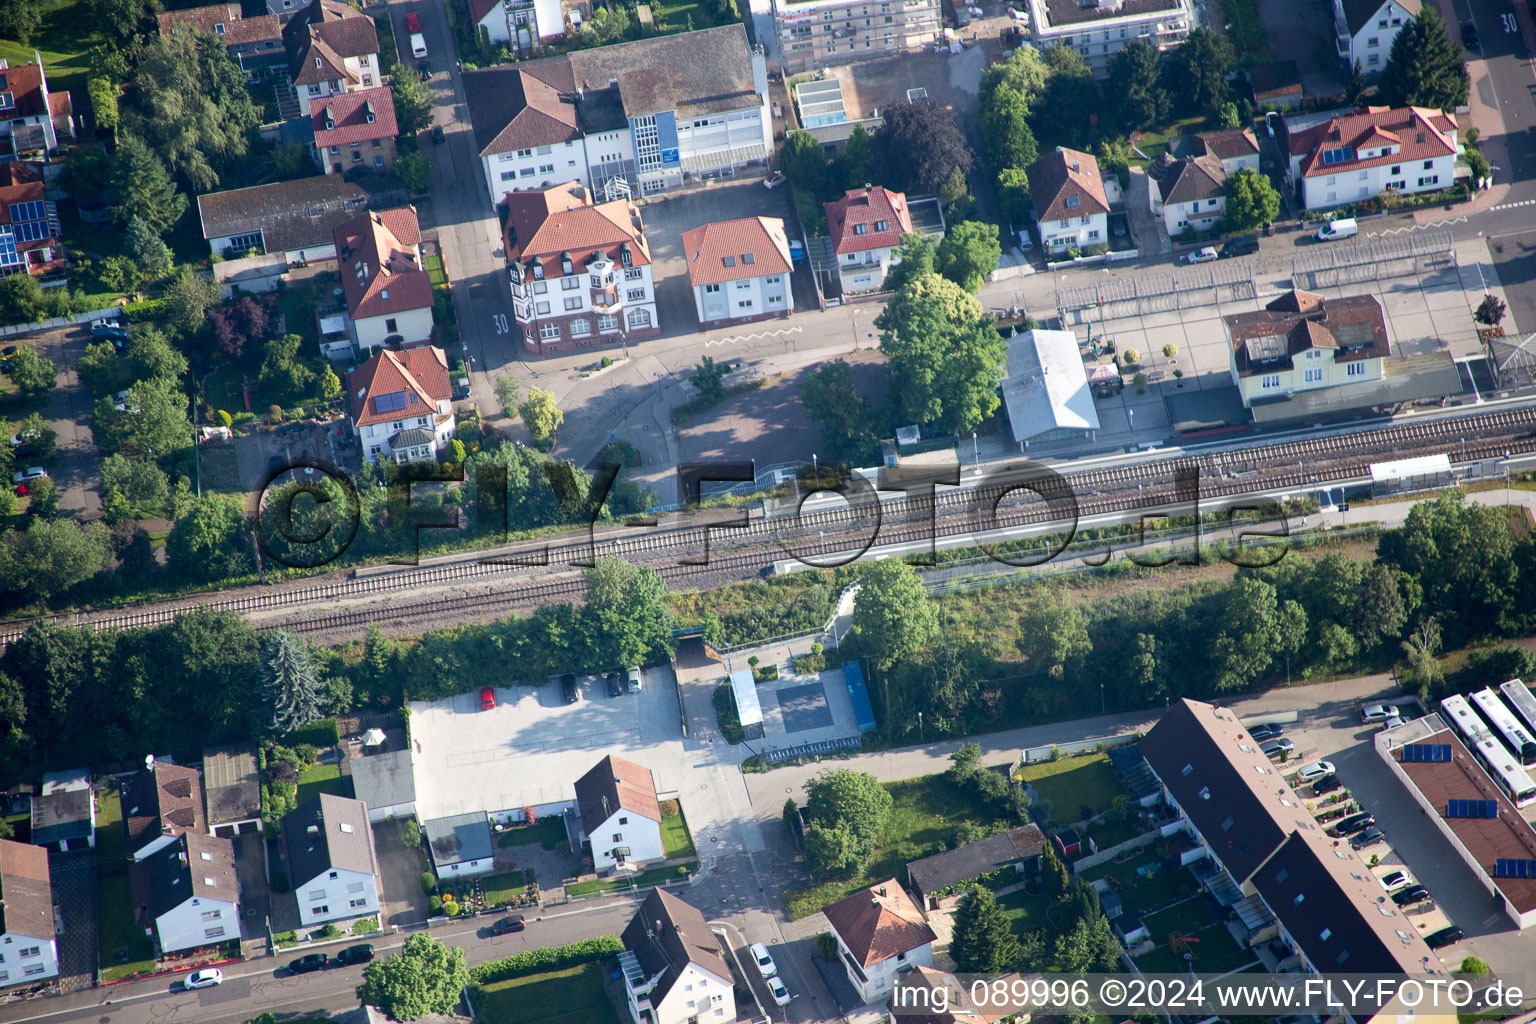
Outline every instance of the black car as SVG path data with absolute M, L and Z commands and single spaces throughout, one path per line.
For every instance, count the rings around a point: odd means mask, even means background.
M 1342 787 L 1342 782 L 1337 775 L 1330 775 L 1318 780 L 1313 784 L 1313 791 L 1314 795 L 1320 795 L 1328 793 L 1338 789 Z
M 1461 35 L 1465 47 L 1470 50 L 1477 51 L 1480 47 L 1480 43 L 1479 34 L 1475 24 L 1471 21 L 1461 22 Z
M 1436 931 L 1425 936 L 1425 943 L 1432 949 L 1439 949 L 1460 941 L 1464 938 L 1464 932 L 1462 928 L 1452 925 Z
M 622 696 L 624 692 L 621 674 L 617 671 L 606 673 L 606 686 L 609 697 L 618 697 Z
M 571 704 L 578 702 L 579 694 L 575 676 L 572 674 L 567 674 L 561 677 L 562 695 L 564 703 Z
M 291 962 L 288 967 L 291 974 L 302 974 L 309 973 L 323 969 L 328 964 L 328 957 L 320 952 L 301 957 Z
M 1358 850 L 1384 839 L 1384 834 L 1379 828 L 1369 827 L 1354 836 L 1351 840 L 1351 845 L 1354 849 Z
M 1375 825 L 1375 819 L 1370 813 L 1362 812 L 1347 817 L 1338 822 L 1336 828 L 1336 834 L 1340 836 L 1347 836 Z
M 498 920 L 491 929 L 494 935 L 503 935 L 523 931 L 526 927 L 523 915 L 513 914 Z
M 339 966 L 349 966 L 370 963 L 374 957 L 374 947 L 370 944 L 361 944 L 344 948 L 335 956 L 334 963 Z
M 15 355 L 18 351 L 18 346 L 14 345 L 9 345 L 0 350 L 0 356 L 9 357 Z
M 434 142 L 439 144 L 445 142 L 445 131 L 442 125 L 434 125 L 432 132 L 432 137 Z
M 1257 742 L 1263 742 L 1283 735 L 1283 727 L 1278 725 L 1261 725 L 1255 727 L 1250 730 L 1250 734 L 1253 740 Z
M 1392 893 L 1391 898 L 1398 907 L 1407 907 L 1423 901 L 1429 898 L 1429 893 L 1426 887 L 1420 884 L 1415 884 Z
M 424 82 L 430 80 L 432 73 L 429 63 L 426 60 L 418 61 L 417 68 L 420 80 Z
M 1256 236 L 1250 235 L 1234 238 L 1225 243 L 1219 252 L 1220 258 L 1229 258 L 1234 256 L 1249 255 L 1259 251 L 1259 243 Z

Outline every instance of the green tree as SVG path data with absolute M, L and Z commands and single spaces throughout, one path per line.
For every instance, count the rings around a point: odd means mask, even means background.
M 510 419 L 518 414 L 518 401 L 520 393 L 520 386 L 517 379 L 508 374 L 503 374 L 495 378 L 494 385 L 494 391 L 497 403 L 504 416 Z
M 168 318 L 173 327 L 185 333 L 195 332 L 206 320 L 208 311 L 219 303 L 218 288 L 211 278 L 204 278 L 187 266 L 182 266 L 166 288 L 164 296 L 168 304 Z
M 323 717 L 324 693 L 312 662 L 307 642 L 284 630 L 276 630 L 269 635 L 261 653 L 261 684 L 267 727 L 278 734 L 291 732 Z
M 1031 46 L 1021 46 L 1014 50 L 1003 63 L 988 66 L 980 76 L 978 93 L 983 110 L 991 105 L 993 95 L 998 88 L 1005 86 L 1019 93 L 1025 100 L 1027 104 L 1034 105 L 1043 91 L 1051 72 L 1038 49 Z
M 1099 87 L 1088 64 L 1074 48 L 1057 44 L 1044 51 L 1043 60 L 1051 72 L 1039 101 L 1032 104 L 1032 125 L 1036 136 L 1047 146 L 1063 144 L 1083 149 L 1094 132 L 1091 113 L 1104 107 Z
M 1022 92 L 1002 82 L 992 93 L 989 104 L 981 111 L 983 153 L 991 167 L 998 171 L 1010 168 L 1023 168 L 1034 162 L 1038 155 L 1038 149 L 1034 134 L 1029 125 L 1030 108 Z
M 362 982 L 356 989 L 361 1002 L 381 1009 L 396 1021 L 410 1021 L 427 1014 L 447 1014 L 456 1007 L 470 978 L 463 949 L 445 944 L 425 934 L 409 936 L 399 953 L 371 963 L 364 969 Z
M 281 337 L 268 340 L 263 348 L 263 358 L 259 373 L 259 381 L 269 393 L 278 396 L 287 401 L 294 401 L 308 393 L 315 383 L 315 372 L 300 359 L 301 337 L 296 334 L 287 334 Z
M 120 133 L 115 157 L 112 186 L 116 196 L 115 220 L 125 227 L 135 217 L 141 217 L 157 233 L 163 233 L 171 228 L 187 209 L 187 197 L 179 192 L 162 158 L 141 138 L 129 132 Z
M 152 11 L 151 0 L 90 0 L 89 5 L 92 24 L 98 26 L 114 41 L 126 44 L 144 27 Z
M 392 166 L 392 171 L 402 182 L 410 194 L 415 195 L 425 193 L 429 187 L 432 162 L 425 152 L 418 150 L 414 152 L 401 154 Z
M 107 257 L 96 266 L 97 280 L 104 289 L 118 293 L 126 293 L 136 290 L 142 280 L 142 274 L 139 264 L 129 257 L 116 255 Z
M 1162 79 L 1161 56 L 1157 48 L 1146 39 L 1134 39 L 1116 52 L 1109 62 L 1107 92 L 1113 99 L 1119 112 L 1122 127 L 1140 129 L 1160 124 L 1167 120 L 1171 109 L 1171 101 Z
M 894 292 L 901 289 L 907 282 L 936 272 L 937 247 L 933 240 L 925 235 L 913 233 L 902 235 L 897 249 L 894 253 L 884 283 L 886 290 Z
M 1440 622 L 1451 647 L 1460 646 L 1467 638 L 1502 630 L 1516 622 L 1514 543 L 1501 508 L 1474 505 L 1457 493 L 1414 504 L 1402 528 L 1384 533 L 1377 545 L 1378 560 L 1412 578 L 1422 590 L 1424 610 Z
M 1353 602 L 1351 627 L 1355 636 L 1366 650 L 1372 650 L 1383 641 L 1400 637 L 1409 616 L 1395 570 L 1385 565 L 1373 563 L 1365 572 L 1361 580 L 1357 599 Z
M 28 274 L 11 274 L 0 279 L 0 322 L 6 325 L 32 323 L 45 316 L 42 289 L 36 278 Z
M 1415 20 L 1402 28 L 1396 35 L 1378 83 L 1380 102 L 1393 107 L 1415 106 L 1438 110 L 1453 110 L 1467 103 L 1469 92 L 1469 78 L 1461 48 L 1451 40 L 1440 14 L 1432 7 L 1422 9 Z
M 102 149 L 92 146 L 71 149 L 59 182 L 69 194 L 77 198 L 88 198 L 96 196 L 109 188 L 114 172 L 113 160 Z
M 1216 670 L 1216 689 L 1224 692 L 1244 688 L 1268 670 L 1281 643 L 1281 622 L 1276 590 L 1273 585 L 1250 576 L 1243 576 L 1234 581 L 1226 590 L 1226 604 L 1211 651 L 1211 661 Z
M 1058 589 L 1042 589 L 1020 615 L 1015 643 L 1033 671 L 1047 675 L 1054 679 L 1076 679 L 1093 647 L 1082 612 L 1075 604 L 1063 598 Z
M 1003 216 L 1012 230 L 1023 230 L 1030 222 L 1033 216 L 1028 177 L 1024 168 L 1006 168 L 998 172 L 997 183 L 999 202 Z
M 583 573 L 587 588 L 587 611 L 594 619 L 595 629 L 591 638 L 599 653 L 597 659 L 603 664 L 623 666 L 640 665 L 655 655 L 672 650 L 672 629 L 677 624 L 669 603 L 666 581 L 652 568 L 634 565 L 617 557 L 602 557 Z
M 319 378 L 319 387 L 322 398 L 328 402 L 333 401 L 340 397 L 342 389 L 341 381 L 331 365 L 327 364 L 323 368 Z
M 1478 976 L 1492 974 L 1491 969 L 1485 961 L 1474 955 L 1467 955 L 1463 960 L 1459 968 L 1459 973 Z
M 1042 857 L 1042 874 L 1048 894 L 1059 897 L 1065 895 L 1070 887 L 1070 880 L 1066 866 L 1060 858 L 1053 841 L 1047 841 L 1044 846 Z
M 115 390 L 119 365 L 119 358 L 113 345 L 108 341 L 89 343 L 75 367 L 77 375 L 95 397 L 110 393 Z
M 1360 60 L 1358 58 L 1353 62 L 1346 86 L 1346 101 L 1351 105 L 1357 105 L 1367 89 L 1367 80 L 1363 72 Z
M 184 578 L 196 580 L 217 580 L 248 572 L 251 566 L 251 539 L 247 533 L 243 505 L 239 496 L 209 492 L 192 500 L 185 513 L 176 520 L 166 540 L 166 555 L 171 568 Z
M 1437 656 L 1441 648 L 1441 633 L 1439 625 L 1435 619 L 1429 618 L 1421 621 L 1400 646 L 1409 664 L 1409 671 L 1404 677 L 1404 682 L 1413 686 L 1422 700 L 1427 700 L 1444 678 Z
M 1226 204 L 1225 213 L 1227 229 L 1232 232 L 1241 232 L 1253 230 L 1278 218 L 1280 210 L 1280 198 L 1267 176 L 1248 168 L 1241 168 L 1226 178 Z
M 811 824 L 807 836 L 807 859 L 813 872 L 822 875 L 854 869 L 862 865 L 873 852 L 890 821 L 893 805 L 891 795 L 872 774 L 853 771 L 828 769 L 807 782 L 807 816 Z
M 778 153 L 778 166 L 794 187 L 803 189 L 814 195 L 822 195 L 828 191 L 828 166 L 826 158 L 819 144 L 809 133 L 797 131 L 788 134 Z
M 1228 130 L 1238 128 L 1240 120 L 1238 110 L 1235 103 L 1228 101 L 1221 104 L 1215 115 L 1215 127 L 1219 130 Z
M 31 347 L 23 346 L 10 359 L 9 376 L 26 398 L 34 398 L 45 394 L 54 387 L 57 377 L 57 371 L 52 361 L 40 355 Z M 7 280 L 15 280 L 17 276 L 30 280 L 26 275 L 14 275 Z
M 392 75 L 391 84 L 397 124 L 402 135 L 415 135 L 429 126 L 432 120 L 432 106 L 431 101 L 415 74 L 404 73 Z
M 882 332 L 881 349 L 889 356 L 894 390 L 902 417 L 908 422 L 929 423 L 953 433 L 969 432 L 994 412 L 1000 403 L 997 390 L 1007 347 L 990 322 L 982 316 L 979 302 L 953 282 L 931 274 L 910 281 L 895 293 L 874 323 Z
M 272 148 L 270 155 L 273 163 L 273 175 L 280 181 L 293 180 L 310 176 L 315 173 L 315 158 L 311 149 L 299 143 L 280 143 Z M 405 159 L 406 154 L 402 154 L 396 161 L 395 170 L 398 175 L 400 162 Z
M 133 365 L 134 374 L 141 379 L 162 380 L 179 387 L 180 378 L 188 372 L 187 358 L 169 342 L 164 332 L 153 326 L 141 325 L 134 330 L 128 351 L 128 356 Z
M 960 899 L 954 917 L 950 953 L 959 972 L 992 974 L 1010 971 L 1016 968 L 1020 950 L 1009 921 L 990 889 L 974 884 Z
M 6 4 L 0 6 L 0 37 L 13 40 L 25 47 L 30 45 L 33 35 L 41 25 L 43 14 L 43 0 L 9 0 Z
M 1215 114 L 1227 100 L 1229 93 L 1226 77 L 1236 62 L 1231 46 L 1225 37 L 1208 28 L 1201 27 L 1191 31 L 1183 43 L 1167 55 L 1164 72 L 1168 90 L 1177 97 L 1184 108 L 1192 113 Z
M 125 239 L 128 250 L 133 256 L 144 280 L 156 281 L 170 274 L 173 264 L 173 257 L 170 249 L 160 236 L 143 217 L 135 215 L 129 220 Z
M 120 120 L 119 107 L 120 87 L 116 82 L 108 78 L 97 76 L 87 79 L 87 94 L 90 99 L 97 126 L 102 131 L 111 132 L 116 130 Z
M 837 165 L 842 168 L 843 182 L 846 189 L 856 189 L 871 181 L 870 167 L 871 161 L 870 136 L 862 126 L 854 126 L 837 157 Z
M 192 444 L 192 426 L 188 416 L 188 399 L 176 382 L 157 378 L 134 383 L 129 388 L 124 410 L 116 410 L 111 396 L 100 399 L 96 404 L 92 428 L 98 446 L 109 453 L 125 449 L 134 454 L 158 457 L 182 450 Z
M 30 499 L 29 510 L 34 516 L 52 517 L 56 514 L 61 496 L 58 486 L 51 477 L 43 477 L 29 484 Z
M 1474 318 L 1477 322 L 1490 327 L 1498 325 L 1506 315 L 1506 304 L 1499 298 L 1491 293 L 1486 293 L 1474 313 Z
M 34 600 L 43 601 L 97 575 L 112 564 L 109 530 L 100 521 L 81 524 L 69 519 L 33 518 L 25 530 L 10 531 L 0 537 L 0 591 Z M 29 671 L 20 674 L 24 682 L 31 675 Z
M 536 443 L 543 444 L 550 441 L 563 422 L 563 414 L 559 409 L 553 394 L 535 386 L 530 388 L 527 397 L 518 407 L 518 413 Z
M 968 219 L 974 203 L 970 193 L 968 177 L 963 169 L 957 165 L 940 184 L 937 196 L 943 207 L 945 218 L 952 222 Z
M 169 483 L 166 475 L 154 461 L 142 459 L 129 459 L 120 454 L 114 454 L 103 460 L 101 472 L 103 487 L 118 491 L 125 501 L 151 514 L 158 514 L 163 508 L 169 497 Z
M 711 356 L 704 356 L 694 369 L 688 379 L 697 391 L 700 398 L 706 401 L 718 401 L 725 396 L 724 377 L 727 366 L 717 363 Z
M 875 449 L 877 441 L 872 414 L 868 404 L 855 388 L 853 368 L 845 361 L 839 358 L 805 374 L 799 384 L 800 399 L 807 417 L 820 424 L 821 449 L 829 461 L 860 465 Z
M 938 634 L 938 613 L 924 590 L 920 579 L 912 567 L 898 559 L 885 559 L 866 567 L 861 577 L 852 619 L 852 627 L 881 670 L 887 670 L 912 656 L 931 642 Z
M 966 221 L 952 226 L 938 247 L 936 264 L 940 274 L 972 294 L 978 294 L 985 277 L 997 269 L 1001 255 L 997 225 L 975 221 Z
M 1070 930 L 1061 933 L 1056 938 L 1053 951 L 1056 971 L 1067 974 L 1081 974 L 1112 969 L 1119 958 L 1120 947 L 1103 915 L 1099 914 L 1078 918 Z
M 175 35 L 155 35 L 142 48 L 134 78 L 136 87 L 132 104 L 123 117 L 129 128 L 155 149 L 172 173 L 181 176 L 195 191 L 208 191 L 221 183 L 221 174 L 245 157 L 261 118 L 239 65 L 227 52 L 223 42 L 209 34 L 199 32 Z
M 23 439 L 28 457 L 37 458 L 44 458 L 53 453 L 57 440 L 57 434 L 40 411 L 33 411 L 21 420 L 15 432 Z

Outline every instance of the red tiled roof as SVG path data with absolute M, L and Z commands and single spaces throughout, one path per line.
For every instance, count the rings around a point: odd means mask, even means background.
M 0 79 L 4 79 L 4 85 L 0 87 L 0 93 L 9 92 L 13 98 L 13 109 L 6 112 L 5 117 L 19 117 L 40 115 L 46 112 L 43 100 L 42 87 L 44 72 L 39 64 L 27 64 L 0 70 Z
M 862 189 L 848 190 L 842 199 L 823 205 L 836 252 L 840 254 L 899 246 L 901 234 L 914 232 L 905 194 L 878 187 L 866 187 Z M 883 231 L 876 227 L 881 221 L 887 225 Z M 856 228 L 863 224 L 865 233 L 859 234 Z
M 683 233 L 682 242 L 691 285 L 696 286 L 750 278 L 773 274 L 786 274 L 791 271 L 790 252 L 782 218 L 751 217 L 736 220 L 707 224 Z
M 933 942 L 936 937 L 919 909 L 894 878 L 855 893 L 823 909 L 828 921 L 861 966 L 866 967 Z
M 18 161 L 0 164 L 0 225 L 11 225 L 10 205 L 46 199 L 41 173 L 30 164 Z M 52 246 L 58 241 L 50 235 L 30 241 L 17 241 L 16 246 L 18 251 L 27 251 Z
M 359 81 L 356 75 L 344 69 L 343 58 L 377 54 L 379 46 L 377 35 L 372 19 L 348 5 L 330 0 L 314 0 L 282 29 L 284 42 L 288 52 L 293 84 L 302 85 L 344 79 L 354 83 Z
M 312 102 L 311 117 L 316 146 L 323 150 L 327 147 L 397 136 L 398 130 L 391 91 L 387 85 L 334 95 Z M 374 121 L 370 124 L 367 119 L 370 103 Z M 334 128 L 326 129 L 328 112 Z
M 1107 213 L 1109 206 L 1096 159 L 1092 155 L 1058 146 L 1054 151 L 1041 158 L 1027 168 L 1026 173 L 1037 218 L 1040 222 L 1065 220 L 1071 217 Z
M 402 242 L 386 227 L 380 214 L 371 212 L 340 225 L 334 232 L 341 281 L 350 314 L 354 320 L 431 307 L 433 298 L 429 275 L 419 264 L 415 248 Z M 412 208 L 409 219 L 416 219 Z
M 1257 154 L 1259 150 L 1257 139 L 1252 128 L 1244 128 L 1200 133 L 1194 136 L 1198 151 L 1208 153 L 1223 161 Z
M 281 41 L 281 28 L 277 16 L 269 14 L 247 19 L 242 17 L 240 4 L 215 4 L 158 14 L 159 33 L 163 36 L 173 34 L 177 26 L 192 26 L 215 36 L 227 46 L 271 40 Z
M 435 416 L 438 402 L 450 400 L 451 390 L 446 359 L 442 349 L 432 346 L 419 346 L 399 351 L 383 349 L 362 365 L 347 374 L 348 400 L 356 427 L 422 416 Z M 379 412 L 374 401 L 377 397 L 404 391 L 410 396 L 405 408 Z
M 514 192 L 506 194 L 503 233 L 507 261 L 542 262 L 546 278 L 562 276 L 561 259 L 567 253 L 577 265 L 599 251 L 620 266 L 620 247 L 628 242 L 631 266 L 647 266 L 651 261 L 639 211 L 625 200 L 593 205 L 590 191 L 576 181 L 545 190 Z
M 1397 108 L 1371 107 L 1323 122 L 1290 135 L 1291 157 L 1301 157 L 1301 175 L 1307 177 L 1433 158 L 1455 154 L 1456 146 L 1448 135 L 1458 128 L 1454 116 L 1414 107 Z M 1398 150 L 1367 159 L 1357 158 L 1361 149 L 1374 149 L 1398 144 Z M 1350 159 L 1324 163 L 1324 153 L 1344 149 L 1353 151 Z
M 1391 355 L 1382 306 L 1372 295 L 1361 295 L 1324 299 L 1306 292 L 1292 291 L 1272 301 L 1262 310 L 1228 315 L 1223 318 L 1234 353 L 1239 376 L 1260 372 L 1271 372 L 1290 364 L 1293 357 L 1312 348 L 1332 348 L 1338 350 L 1333 358 L 1336 364 Z
M 484 156 L 544 145 L 555 145 L 582 137 L 577 118 L 577 107 L 561 89 L 542 80 L 533 74 L 523 71 L 516 76 L 516 84 L 521 90 L 522 105 L 499 132 L 481 149 Z M 516 89 L 511 89 L 506 97 L 509 101 L 515 99 Z
M 470 21 L 476 25 L 489 13 L 494 9 L 501 6 L 503 0 L 469 0 Z

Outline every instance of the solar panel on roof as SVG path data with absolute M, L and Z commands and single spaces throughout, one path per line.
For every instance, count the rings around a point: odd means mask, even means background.
M 1403 747 L 1401 760 L 1405 763 L 1434 763 L 1449 762 L 1452 758 L 1451 747 L 1447 744 L 1408 744 Z
M 1497 858 L 1495 866 L 1495 876 L 1507 878 L 1525 878 L 1536 879 L 1536 859 L 1504 858 Z
M 384 413 L 397 411 L 407 406 L 406 392 L 400 391 L 377 396 L 374 400 L 376 412 Z
M 1261 335 L 1247 339 L 1244 344 L 1249 357 L 1252 361 L 1261 362 L 1282 358 L 1288 350 L 1288 342 L 1284 335 Z
M 1453 818 L 1464 818 L 1473 819 L 1496 818 L 1498 814 L 1498 806 L 1496 801 L 1480 799 L 1448 799 L 1447 804 L 1446 817 Z

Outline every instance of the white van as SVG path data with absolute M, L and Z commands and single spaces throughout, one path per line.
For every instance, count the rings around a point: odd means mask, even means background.
M 425 58 L 428 56 L 428 51 L 423 34 L 418 32 L 410 34 L 410 40 L 413 56 L 418 59 Z
M 640 667 L 636 666 L 628 669 L 626 675 L 626 684 L 627 691 L 631 694 L 637 694 L 643 691 L 643 675 Z
M 1342 218 L 1325 224 L 1316 232 L 1316 238 L 1320 241 L 1333 241 L 1353 237 L 1358 234 L 1358 226 L 1356 220 L 1352 218 Z

